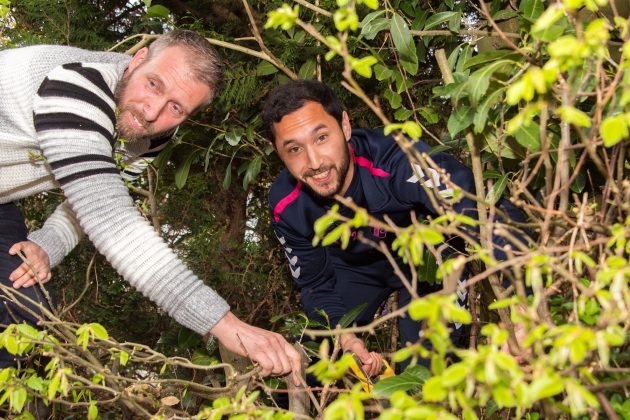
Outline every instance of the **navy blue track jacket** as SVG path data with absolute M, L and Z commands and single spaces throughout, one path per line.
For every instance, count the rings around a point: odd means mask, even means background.
M 336 282 L 350 281 L 346 276 L 352 276 L 355 284 L 363 277 L 390 277 L 393 270 L 383 254 L 357 239 L 354 233 L 349 245 L 344 251 L 339 242 L 325 247 L 312 245 L 314 222 L 328 211 L 335 201 L 318 199 L 310 195 L 285 167 L 273 183 L 269 195 L 269 202 L 273 228 L 285 251 L 294 281 L 300 289 L 302 301 L 308 316 L 313 319 L 320 319 L 315 309 L 325 310 L 333 327 L 348 310 L 335 288 Z M 443 183 L 437 173 L 432 170 L 427 174 L 418 166 L 415 173 L 406 155 L 391 136 L 384 135 L 381 129 L 353 129 L 350 142 L 355 169 L 353 179 L 345 195 L 381 221 L 386 214 L 396 225 L 403 227 L 411 224 L 411 210 L 420 221 L 424 216 L 437 214 L 420 182 L 438 194 L 448 198 L 453 196 L 453 190 Z M 450 155 L 442 152 L 430 155 L 435 163 L 449 173 L 451 181 L 462 189 L 475 194 L 473 174 L 469 169 Z M 476 202 L 467 198 L 463 198 L 452 207 L 457 212 L 477 219 Z M 386 241 L 390 246 L 394 235 L 368 227 L 362 229 L 362 235 L 373 241 Z M 501 200 L 498 204 L 511 219 L 520 222 L 524 221 L 523 214 L 506 200 Z M 421 152 L 429 152 L 430 146 L 420 141 L 415 146 Z M 505 239 L 494 237 L 495 247 L 505 245 Z M 342 206 L 340 213 L 352 217 L 354 212 Z M 503 259 L 505 253 L 495 252 L 496 258 Z

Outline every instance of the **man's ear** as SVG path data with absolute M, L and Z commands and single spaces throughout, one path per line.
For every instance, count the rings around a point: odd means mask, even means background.
M 346 111 L 343 111 L 342 118 L 342 130 L 344 134 L 345 139 L 348 143 L 351 137 L 351 127 L 349 119 L 349 117 Z
M 127 68 L 129 72 L 133 72 L 139 65 L 147 59 L 148 55 L 148 51 L 149 51 L 147 47 L 144 47 L 137 51 L 132 58 Z

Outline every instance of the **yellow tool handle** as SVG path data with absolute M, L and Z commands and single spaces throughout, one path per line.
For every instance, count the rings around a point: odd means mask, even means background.
M 365 392 L 371 393 L 373 388 L 374 382 L 371 377 L 369 377 L 362 367 L 362 362 L 358 356 L 354 353 L 352 353 L 353 358 L 353 362 L 350 366 L 353 372 L 357 377 L 360 381 Z M 382 357 L 383 365 L 382 373 L 378 376 L 378 380 L 394 376 L 394 372 L 393 370 L 386 360 Z

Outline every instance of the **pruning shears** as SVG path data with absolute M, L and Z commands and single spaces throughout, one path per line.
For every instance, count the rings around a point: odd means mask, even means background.
M 362 366 L 363 365 L 359 357 L 354 353 L 352 353 L 352 362 L 350 366 L 353 372 L 359 380 L 363 388 L 366 393 L 372 393 L 373 387 L 375 383 L 382 379 L 388 378 L 394 376 L 395 374 L 393 370 L 386 360 L 382 358 L 383 366 L 381 373 L 375 376 L 371 377 L 367 375 Z

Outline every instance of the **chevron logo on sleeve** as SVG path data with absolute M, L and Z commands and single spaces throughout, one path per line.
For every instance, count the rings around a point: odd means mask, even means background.
M 432 168 L 428 168 L 431 176 L 427 176 L 419 164 L 412 164 L 415 170 L 413 175 L 405 181 L 412 183 L 417 183 L 422 180 L 422 184 L 429 188 L 434 189 L 438 189 L 438 194 L 441 196 L 446 198 L 453 197 L 454 192 L 452 188 L 447 188 L 447 186 L 441 183 L 439 174 L 436 170 Z
M 301 267 L 297 266 L 298 261 L 298 257 L 296 255 L 292 255 L 292 248 L 286 246 L 286 239 L 283 237 L 278 237 L 278 241 L 279 240 L 285 251 L 285 255 L 289 263 L 289 267 L 293 278 L 298 279 L 301 273 Z

